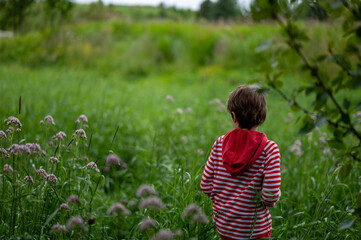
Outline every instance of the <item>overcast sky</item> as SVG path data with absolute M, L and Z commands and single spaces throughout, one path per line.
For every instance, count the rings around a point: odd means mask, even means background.
M 155 6 L 162 2 L 167 6 L 175 6 L 179 8 L 184 8 L 196 10 L 199 9 L 200 3 L 204 0 L 101 0 L 106 4 L 111 3 L 115 4 L 130 5 L 150 5 Z M 239 4 L 242 6 L 248 6 L 251 0 L 238 0 Z M 95 0 L 74 0 L 75 2 L 82 3 L 87 3 L 97 1 Z

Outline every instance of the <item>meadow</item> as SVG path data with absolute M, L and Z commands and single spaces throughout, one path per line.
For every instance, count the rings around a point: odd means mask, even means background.
M 267 40 L 279 41 L 279 28 L 274 24 L 220 25 L 194 22 L 109 20 L 65 25 L 56 31 L 49 29 L 35 31 L 9 39 L 0 39 L 0 93 L 0 115 L 3 120 L 0 127 L 7 137 L 0 140 L 0 148 L 8 149 L 9 157 L 3 152 L 1 156 L 1 181 L 0 239 L 61 239 L 65 238 L 116 239 L 219 239 L 211 219 L 211 202 L 199 189 L 200 180 L 211 146 L 218 137 L 233 128 L 231 118 L 224 105 L 230 92 L 240 84 L 255 83 L 264 86 L 263 77 L 257 69 L 263 57 L 256 48 Z M 297 135 L 299 113 L 292 113 L 286 102 L 272 90 L 268 95 L 268 120 L 259 128 L 281 148 L 282 196 L 279 203 L 270 210 L 273 217 L 273 239 L 359 239 L 361 224 L 350 216 L 360 204 L 360 164 L 355 164 L 348 177 L 339 174 L 343 156 L 335 156 L 325 141 L 330 134 L 322 127 L 305 136 Z M 337 27 L 313 23 L 309 30 L 313 37 L 307 51 L 318 51 L 314 44 L 332 36 Z M 306 76 L 294 68 L 284 74 L 284 92 L 293 85 L 303 81 Z M 20 120 L 22 127 L 13 119 L 11 115 Z

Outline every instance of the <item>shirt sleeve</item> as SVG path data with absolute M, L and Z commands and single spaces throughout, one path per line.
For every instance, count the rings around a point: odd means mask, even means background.
M 214 168 L 214 153 L 218 140 L 217 140 L 212 147 L 212 149 L 207 161 L 203 174 L 200 186 L 202 191 L 207 195 L 210 197 L 213 189 Z
M 262 196 L 262 200 L 266 206 L 270 207 L 274 206 L 277 201 L 279 201 L 281 194 L 280 186 L 281 182 L 280 163 L 280 154 L 279 149 L 276 143 L 271 142 L 265 147 L 267 156 L 265 161 L 264 176 L 263 189 Z

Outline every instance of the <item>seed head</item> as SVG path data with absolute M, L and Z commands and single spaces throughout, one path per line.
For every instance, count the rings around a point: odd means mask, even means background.
M 86 115 L 80 115 L 76 121 L 74 122 L 78 123 L 83 122 L 88 123 L 88 119 L 87 119 Z
M 58 209 L 58 211 L 63 211 L 61 210 L 69 211 L 70 211 L 70 210 L 69 206 L 65 203 L 62 203 Z
M 72 195 L 68 197 L 67 201 L 70 205 L 70 203 L 74 203 L 81 204 L 82 202 L 78 196 L 76 195 Z
M 156 235 L 151 238 L 151 240 L 171 240 L 173 239 L 173 235 L 171 231 L 164 229 L 160 230 L 159 230 Z
M 88 230 L 84 223 L 82 218 L 78 216 L 74 216 L 70 218 L 66 224 L 66 229 L 71 230 L 78 228 L 82 229 L 82 230 L 86 231 Z
M 157 225 L 156 221 L 150 218 L 146 218 L 142 220 L 139 225 L 139 230 L 143 232 L 149 229 L 150 228 L 155 228 Z
M 40 124 L 44 125 L 42 124 L 44 124 L 44 120 L 40 120 Z
M 100 172 L 95 162 L 91 162 L 89 163 L 85 166 L 82 168 L 86 169 L 88 168 L 92 169 L 97 172 Z
M 33 178 L 30 176 L 26 176 L 24 179 L 24 181 L 29 183 L 32 184 L 34 183 Z
M 175 101 L 173 97 L 171 95 L 167 95 L 166 98 L 166 100 L 170 102 L 174 102 Z
M 59 132 L 51 138 L 55 139 L 56 141 L 60 141 L 58 140 L 62 141 L 66 138 L 66 134 L 62 131 Z
M 7 128 L 6 133 L 11 134 L 13 133 L 14 129 L 14 128 L 10 126 L 9 128 L 8 126 L 8 130 Z
M 5 173 L 13 172 L 13 170 L 11 166 L 12 165 L 6 164 L 5 163 L 3 170 Z
M 56 176 L 54 174 L 50 174 L 46 176 L 45 175 L 45 180 L 48 182 L 57 182 L 58 181 Z
M 297 156 L 301 156 L 303 152 L 302 151 L 302 143 L 298 140 L 297 139 L 291 147 L 290 146 L 290 151 Z
M 140 197 L 144 197 L 150 195 L 156 195 L 157 197 L 158 193 L 157 192 L 151 185 L 147 184 L 143 184 L 137 189 L 136 194 L 136 196 Z
M 107 165 L 120 165 L 120 158 L 115 154 L 111 154 L 107 156 L 107 162 L 106 160 Z
M 0 148 L 0 156 L 2 156 L 8 159 L 10 158 L 10 156 L 7 151 L 6 149 L 2 148 Z
M 113 215 L 117 212 L 119 212 L 124 215 L 127 216 L 131 215 L 131 212 L 127 209 L 125 208 L 123 204 L 119 203 L 115 203 L 108 209 L 107 214 L 109 215 Z
M 59 160 L 55 157 L 50 157 L 49 160 L 50 163 L 59 163 Z
M 140 203 L 139 208 L 145 208 L 153 210 L 161 209 L 165 209 L 165 205 L 163 203 L 160 198 L 156 197 L 150 197 L 143 199 Z
M 0 130 L 0 138 L 6 139 L 7 137 L 6 133 L 4 131 Z
M 45 178 L 48 174 L 47 173 L 44 169 L 37 169 L 39 170 L 35 169 L 35 174 L 37 175 L 41 175 Z
M 44 117 L 44 121 L 47 121 L 49 124 L 54 125 L 55 125 L 55 123 L 53 117 L 50 115 L 48 115 Z
M 79 135 L 80 135 L 80 137 L 86 140 L 87 138 L 85 131 L 83 129 L 79 129 L 77 130 L 76 130 L 72 136 L 75 137 Z
M 200 223 L 207 224 L 209 221 L 207 217 L 204 213 L 200 207 L 195 204 L 191 204 L 187 206 L 183 212 L 182 215 L 183 218 L 189 218 L 191 222 L 196 222 Z

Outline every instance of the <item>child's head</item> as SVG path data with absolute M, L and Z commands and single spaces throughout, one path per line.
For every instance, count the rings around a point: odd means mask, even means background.
M 239 128 L 246 129 L 250 129 L 257 126 L 261 125 L 265 121 L 267 113 L 267 101 L 266 94 L 262 93 L 263 94 L 259 93 L 260 88 L 256 86 L 245 85 L 241 85 L 230 94 L 227 101 L 227 109 L 231 114 L 234 121 L 238 121 Z

